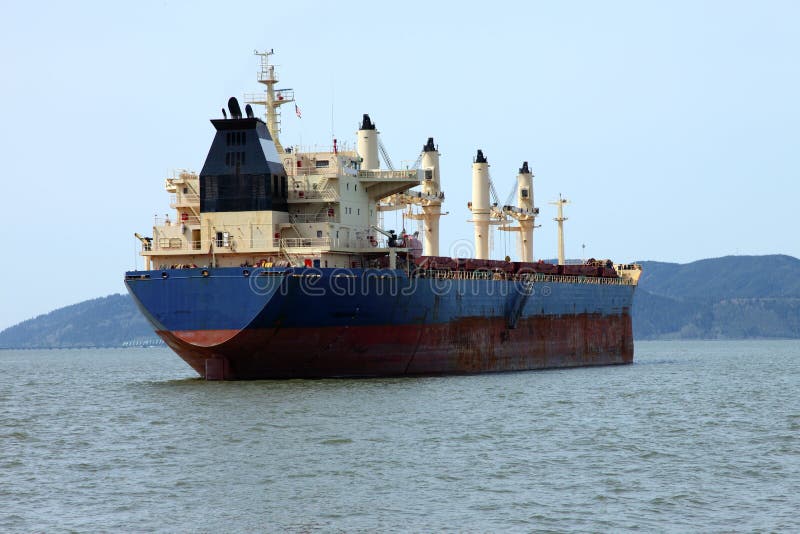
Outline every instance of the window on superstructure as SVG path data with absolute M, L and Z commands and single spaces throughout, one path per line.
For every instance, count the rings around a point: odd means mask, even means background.
M 325 168 L 329 166 L 329 160 L 317 160 L 315 163 L 316 168 Z
M 278 188 L 278 176 L 276 175 L 272 175 L 273 184 L 272 191 L 272 195 L 274 196 L 278 196 L 279 189 Z
M 354 185 L 354 190 L 357 191 L 357 184 Z
M 230 234 L 227 232 L 216 232 L 216 247 L 226 247 L 230 246 Z
M 243 145 L 246 144 L 246 132 L 242 132 L 241 137 L 241 142 Z
M 287 176 L 283 175 L 281 178 L 281 195 L 284 199 L 288 197 Z

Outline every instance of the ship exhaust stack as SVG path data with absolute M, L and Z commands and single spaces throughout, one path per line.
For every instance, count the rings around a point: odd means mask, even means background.
M 361 165 L 361 170 L 380 170 L 380 165 L 378 151 L 378 132 L 375 125 L 371 120 L 368 114 L 364 114 L 360 128 L 357 133 L 358 139 L 357 151 L 362 160 Z
M 439 256 L 439 225 L 443 195 L 440 185 L 439 153 L 431 136 L 426 143 L 423 147 L 420 166 L 423 172 L 422 193 L 429 199 L 422 206 L 422 215 L 424 230 L 423 256 Z
M 472 201 L 470 205 L 475 234 L 475 259 L 489 259 L 489 227 L 491 210 L 490 203 L 489 164 L 480 148 L 473 163 L 472 174 Z
M 242 113 L 238 101 L 235 97 L 230 97 L 228 101 L 228 108 L 230 112 L 232 119 L 242 119 Z
M 554 219 L 558 224 L 558 265 L 565 265 L 564 244 L 564 238 L 563 223 L 568 219 L 563 216 L 563 206 L 570 202 L 566 199 L 562 198 L 561 194 L 559 194 L 559 200 L 550 202 L 550 204 L 556 205 L 558 210 L 558 216 Z
M 525 161 L 519 171 L 517 178 L 517 193 L 518 197 L 517 202 L 518 207 L 526 212 L 534 213 L 533 175 L 528 166 L 528 162 Z M 533 249 L 533 236 L 535 225 L 535 214 L 528 218 L 519 218 L 520 230 L 519 240 L 520 246 L 521 260 L 525 262 L 531 262 L 534 260 Z

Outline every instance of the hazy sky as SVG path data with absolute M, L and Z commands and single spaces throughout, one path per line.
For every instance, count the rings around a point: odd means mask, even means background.
M 150 235 L 153 215 L 169 211 L 162 181 L 176 168 L 200 170 L 214 133 L 211 123 L 229 96 L 257 90 L 255 49 L 274 48 L 283 86 L 294 87 L 303 118 L 283 113 L 283 144 L 330 145 L 332 133 L 342 142 L 352 142 L 362 112 L 371 114 L 395 163 L 415 160 L 428 135 L 439 143 L 447 215 L 442 222 L 442 252 L 459 239 L 473 239 L 468 210 L 472 158 L 478 147 L 486 153 L 501 200 L 508 195 L 521 162 L 528 159 L 535 174 L 535 196 L 544 216 L 535 238 L 536 257 L 555 257 L 554 207 L 546 204 L 561 192 L 574 203 L 567 207 L 566 246 L 568 257 L 595 256 L 623 261 L 651 259 L 682 262 L 731 254 L 800 253 L 797 215 L 800 124 L 800 1 L 551 2 L 230 2 L 223 5 L 197 2 L 12 2 L 3 8 L 0 37 L 3 75 L 0 87 L 6 125 L 2 130 L 3 185 L 0 329 L 60 306 L 124 290 L 122 273 L 135 265 L 135 230 Z M 495 238 L 495 255 L 505 255 L 504 238 Z M 385 226 L 398 228 L 401 222 L 389 215 Z

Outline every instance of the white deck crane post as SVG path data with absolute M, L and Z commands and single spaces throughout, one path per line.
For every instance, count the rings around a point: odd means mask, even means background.
M 441 208 L 444 195 L 440 185 L 439 153 L 432 137 L 429 137 L 423 148 L 420 165 L 424 175 L 422 187 L 422 192 L 427 198 L 422 204 L 422 216 L 424 232 L 423 255 L 428 256 L 439 256 L 439 223 L 441 215 Z
M 482 151 L 478 149 L 477 154 L 473 162 L 472 173 L 472 200 L 468 206 L 472 213 L 472 220 L 475 234 L 475 259 L 489 259 L 489 227 L 491 215 L 489 175 L 489 164 Z
M 565 265 L 564 246 L 564 238 L 563 223 L 568 219 L 563 216 L 563 206 L 570 202 L 566 199 L 562 198 L 561 194 L 559 194 L 559 199 L 555 201 L 551 201 L 550 204 L 558 206 L 558 216 L 554 219 L 558 224 L 558 265 Z
M 518 242 L 521 261 L 526 262 L 532 262 L 534 257 L 533 252 L 533 232 L 539 225 L 534 224 L 540 210 L 534 206 L 533 183 L 532 179 L 534 175 L 529 168 L 526 160 L 518 172 L 516 186 L 517 206 L 502 206 L 502 214 L 518 221 L 519 226 L 512 227 L 505 225 L 500 227 L 501 231 L 518 232 Z

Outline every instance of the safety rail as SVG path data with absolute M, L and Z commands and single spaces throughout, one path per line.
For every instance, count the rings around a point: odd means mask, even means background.
M 198 251 L 202 249 L 202 242 L 198 240 L 194 241 L 191 241 L 175 237 L 162 237 L 155 239 L 150 243 L 142 243 L 142 251 Z
M 293 102 L 295 98 L 293 89 L 275 89 L 275 102 Z M 266 100 L 266 92 L 248 92 L 243 94 L 245 103 L 264 104 Z M 258 82 L 273 81 L 277 81 L 274 76 L 274 74 L 260 72 L 258 75 Z
M 371 181 L 385 180 L 389 181 L 402 180 L 406 180 L 421 181 L 420 170 L 410 169 L 408 170 L 360 170 L 357 176 L 361 179 Z
M 180 194 L 170 194 L 170 207 L 174 208 L 178 206 L 199 206 L 200 202 L 199 195 L 192 193 L 182 193 Z
M 634 285 L 630 279 L 617 277 L 612 278 L 562 275 L 554 275 L 539 273 L 529 273 L 515 274 L 479 269 L 471 271 L 459 271 L 428 269 L 416 270 L 416 277 L 425 278 L 463 280 L 500 280 L 530 282 L 565 283 L 577 283 L 603 285 Z
M 277 240 L 270 239 L 245 240 L 229 237 L 227 241 L 219 240 L 215 238 L 204 240 L 188 240 L 184 238 L 164 236 L 153 239 L 148 243 L 142 243 L 142 252 L 156 252 L 171 253 L 176 252 L 207 253 L 211 250 L 221 253 L 228 252 L 251 252 L 272 251 L 278 249 Z
M 336 148 L 332 145 L 321 145 L 317 144 L 311 145 L 293 145 L 291 148 L 291 153 L 306 156 L 315 156 L 328 155 L 332 157 L 339 155 L 355 155 L 356 151 L 355 144 L 347 141 L 337 141 Z
M 173 219 L 169 217 L 164 218 L 160 217 L 154 217 L 154 226 L 158 227 L 162 226 L 166 227 L 173 226 L 179 226 L 182 224 L 191 226 L 192 225 L 200 225 L 200 218 L 196 216 L 191 215 L 187 215 L 185 218 L 179 217 L 177 219 Z
M 287 238 L 273 239 L 274 247 L 295 248 L 324 247 L 330 246 L 332 240 L 328 237 L 321 238 Z
M 289 178 L 315 177 L 324 176 L 332 178 L 337 178 L 338 176 L 337 168 L 335 166 L 322 168 L 308 167 L 299 167 L 301 168 L 292 167 L 290 159 L 288 164 L 284 161 L 284 167 Z
M 331 239 L 330 237 L 312 238 L 299 237 L 295 238 L 281 238 L 252 240 L 229 237 L 227 241 L 221 241 L 214 238 L 203 241 L 192 241 L 184 238 L 164 236 L 155 238 L 146 244 L 142 243 L 142 252 L 175 252 L 184 251 L 195 252 L 200 250 L 207 252 L 212 248 L 218 253 L 231 252 L 249 252 L 278 250 L 282 248 L 286 249 L 305 248 L 331 248 L 329 247 L 371 250 L 376 248 L 369 241 L 353 239 L 349 240 Z
M 168 187 L 172 187 L 177 188 L 178 185 L 184 185 L 194 190 L 194 188 L 191 183 L 199 179 L 199 176 L 192 171 L 184 170 L 179 172 L 174 172 L 172 177 L 166 178 L 165 182 Z
M 338 192 L 331 188 L 327 188 L 322 190 L 310 190 L 296 189 L 288 191 L 288 200 L 296 202 L 313 201 L 338 202 L 339 198 Z
M 339 218 L 329 212 L 326 209 L 325 211 L 318 213 L 290 214 L 290 220 L 294 223 L 317 223 L 340 222 Z

